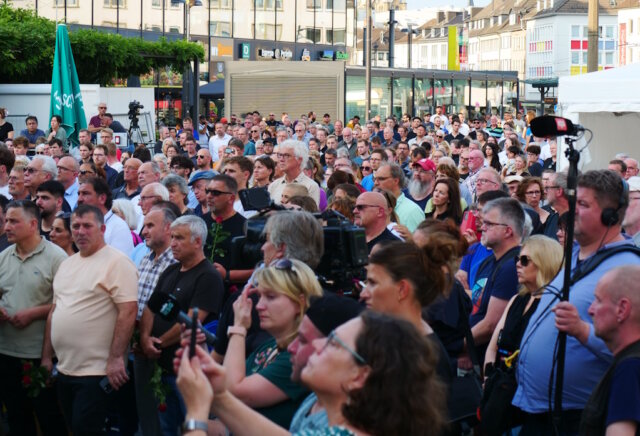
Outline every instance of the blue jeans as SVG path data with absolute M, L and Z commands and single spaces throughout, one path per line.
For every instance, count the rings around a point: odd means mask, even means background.
M 176 381 L 177 377 L 174 375 L 162 375 L 163 384 L 164 383 L 169 386 L 170 390 L 166 396 L 166 410 L 159 413 L 160 423 L 163 436 L 181 436 L 181 428 L 186 416 L 186 409 L 181 395 L 177 388 Z

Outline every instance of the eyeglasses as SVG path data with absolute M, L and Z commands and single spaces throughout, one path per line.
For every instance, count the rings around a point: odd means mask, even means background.
M 36 151 L 36 155 L 42 155 L 45 153 L 41 151 Z
M 517 260 L 523 267 L 527 267 L 532 260 L 530 256 L 524 255 L 522 255 L 518 257 Z
M 354 358 L 358 362 L 363 365 L 367 364 L 365 359 L 358 353 L 350 347 L 343 342 L 336 334 L 335 330 L 332 330 L 328 336 L 324 347 L 323 347 L 321 352 L 324 352 L 329 345 L 338 346 L 350 353 Z
M 392 178 L 390 177 L 384 177 L 378 176 L 374 176 L 374 181 L 378 181 L 382 182 L 386 180 Z
M 161 197 L 157 195 L 152 195 L 154 196 L 140 196 L 140 200 L 143 201 L 152 200 L 156 198 L 161 198 Z
M 480 185 L 487 184 L 497 185 L 498 183 L 495 182 L 488 179 L 480 178 L 476 180 L 476 185 Z
M 378 208 L 382 206 L 375 205 L 361 204 L 357 204 L 353 207 L 359 211 L 361 211 L 365 209 L 366 208 Z
M 252 128 L 251 133 L 259 133 L 259 130 L 255 130 L 253 129 Z
M 24 173 L 29 174 L 37 173 L 37 172 L 41 171 L 41 170 L 31 167 L 27 167 L 24 171 Z
M 233 195 L 233 193 L 229 192 L 221 191 L 214 189 L 205 189 L 206 194 L 209 194 L 215 197 L 215 196 L 219 196 L 225 194 Z
M 279 159 L 283 159 L 287 160 L 294 156 L 293 155 L 289 153 L 276 153 L 276 157 Z
M 557 186 L 546 186 L 548 187 L 544 187 L 544 192 L 546 192 L 552 189 L 558 189 L 561 187 Z
M 363 171 L 371 171 L 372 167 L 371 169 L 371 166 L 362 166 L 361 169 Z
M 199 159 L 203 159 L 207 156 L 203 155 L 197 155 L 196 158 Z
M 525 195 L 530 196 L 537 196 L 541 195 L 541 191 L 537 190 L 539 191 L 533 191 L 525 192 Z
M 75 170 L 68 168 L 64 167 L 59 165 L 60 166 L 57 166 L 58 171 L 62 170 L 70 172 L 72 172 Z
M 83 175 L 90 174 L 95 174 L 95 172 L 91 170 L 81 170 L 80 169 L 79 174 L 85 176 Z
M 489 227 L 502 226 L 509 227 L 509 225 L 507 224 L 501 223 L 497 223 L 489 221 L 485 219 L 483 219 L 482 227 L 491 228 Z

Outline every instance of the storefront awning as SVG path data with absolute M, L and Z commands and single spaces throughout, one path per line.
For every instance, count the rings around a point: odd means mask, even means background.
M 224 79 L 220 79 L 213 82 L 208 83 L 204 85 L 200 86 L 200 97 L 219 98 L 223 98 L 224 96 L 225 83 Z

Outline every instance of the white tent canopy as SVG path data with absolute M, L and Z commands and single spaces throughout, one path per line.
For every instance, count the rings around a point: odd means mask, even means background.
M 619 153 L 625 153 L 640 160 L 640 149 L 637 145 L 637 130 L 640 125 L 640 63 L 626 66 L 577 76 L 560 77 L 558 95 L 558 115 L 568 118 L 593 132 L 593 140 L 589 146 L 591 160 L 583 153 L 581 164 L 581 169 L 606 168 L 608 162 Z M 559 167 L 563 168 L 566 161 L 563 154 L 559 161 Z M 585 141 L 579 141 L 575 148 L 583 148 Z M 589 132 L 584 136 L 589 138 Z

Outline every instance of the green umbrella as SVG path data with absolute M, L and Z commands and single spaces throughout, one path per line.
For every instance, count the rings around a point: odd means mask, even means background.
M 81 92 L 66 25 L 58 24 L 56 34 L 56 43 L 53 67 L 50 108 L 50 120 L 53 115 L 60 115 L 62 119 L 62 126 L 65 130 L 69 139 L 74 143 L 78 144 L 78 134 L 79 130 L 87 127 Z

